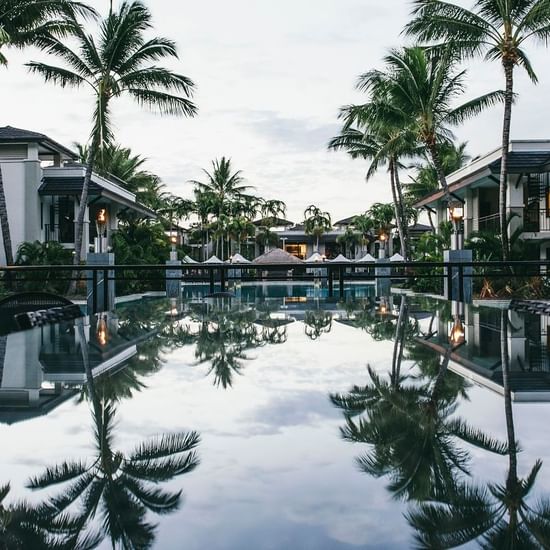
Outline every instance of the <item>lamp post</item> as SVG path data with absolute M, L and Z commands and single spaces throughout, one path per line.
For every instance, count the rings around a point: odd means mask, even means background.
M 379 236 L 380 245 L 379 249 L 379 253 L 378 255 L 379 259 L 384 259 L 386 254 L 386 245 L 388 238 L 387 234 L 383 231 Z
M 460 250 L 463 248 L 463 244 L 462 240 L 463 234 L 462 227 L 464 216 L 464 207 L 463 203 L 459 202 L 453 202 L 455 203 L 450 203 L 448 207 L 449 211 L 449 215 L 453 223 L 454 237 L 453 250 Z
M 101 208 L 98 212 L 96 219 L 96 227 L 98 243 L 98 248 L 97 253 L 104 253 L 103 246 L 104 238 L 106 237 L 107 213 L 105 208 Z

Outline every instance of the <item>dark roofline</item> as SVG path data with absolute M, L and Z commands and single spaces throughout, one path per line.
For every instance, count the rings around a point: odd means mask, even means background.
M 40 143 L 55 153 L 63 153 L 67 156 L 74 159 L 78 158 L 78 154 L 45 135 L 37 132 L 16 128 L 9 126 L 0 127 L 0 143 L 16 143 L 20 142 L 33 143 Z

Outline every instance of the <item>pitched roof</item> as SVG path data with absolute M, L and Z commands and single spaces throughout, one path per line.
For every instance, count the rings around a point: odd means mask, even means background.
M 302 262 L 299 258 L 281 249 L 276 248 L 254 259 L 253 263 L 258 264 L 278 264 L 276 263 L 285 264 L 294 263 L 301 264 Z
M 352 224 L 357 216 L 358 215 L 354 215 L 337 221 L 332 224 L 336 226 L 341 225 L 348 225 Z
M 64 154 L 71 158 L 78 158 L 77 154 L 44 134 L 28 130 L 17 128 L 10 126 L 0 127 L 0 143 L 23 142 L 41 143 L 42 144 L 53 152 L 59 152 Z

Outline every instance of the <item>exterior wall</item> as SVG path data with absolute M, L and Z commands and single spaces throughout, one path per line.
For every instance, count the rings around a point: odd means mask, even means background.
M 0 162 L 3 179 L 13 253 L 15 258 L 19 245 L 25 241 L 41 239 L 40 216 L 40 198 L 37 192 L 41 177 L 41 169 L 38 161 L 18 160 Z M 5 252 L 2 244 L 0 248 L 0 264 L 6 264 Z

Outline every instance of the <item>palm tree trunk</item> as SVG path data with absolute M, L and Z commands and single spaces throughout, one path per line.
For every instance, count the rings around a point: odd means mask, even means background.
M 3 182 L 2 171 L 1 164 L 0 167 L 0 226 L 2 233 L 4 251 L 7 265 L 13 265 L 13 254 L 7 207 Z
M 508 261 L 510 253 L 509 248 L 507 216 L 507 189 L 508 167 L 509 148 L 511 121 L 513 98 L 513 64 L 507 61 L 502 62 L 504 66 L 506 85 L 505 90 L 504 113 L 502 136 L 501 166 L 499 184 L 499 212 L 503 261 Z
M 397 194 L 399 201 L 400 210 L 402 222 L 402 226 L 404 238 L 404 249 L 405 253 L 403 255 L 406 260 L 410 260 L 410 241 L 408 227 L 408 222 L 405 211 L 405 205 L 402 188 L 399 176 L 399 172 L 398 167 L 396 162 L 394 166 L 395 174 L 395 185 Z
M 436 229 L 434 223 L 433 224 L 432 212 L 431 210 L 427 210 L 428 217 L 430 226 L 431 226 L 433 232 L 435 232 Z
M 500 329 L 501 333 L 501 363 L 503 382 L 504 399 L 509 461 L 509 469 L 507 483 L 509 486 L 517 481 L 517 453 L 515 432 L 512 403 L 509 373 L 510 365 L 508 350 L 508 325 L 507 310 L 501 311 L 501 325 Z
M 95 160 L 99 146 L 99 141 L 100 137 L 98 131 L 96 131 L 89 149 L 86 168 L 80 200 L 76 223 L 75 246 L 75 251 L 73 263 L 75 266 L 79 266 L 81 262 L 84 225 L 84 218 L 88 202 L 89 185 L 90 185 Z M 76 291 L 77 279 L 80 273 L 74 270 L 68 293 L 74 295 Z
M 395 163 L 393 159 L 389 163 L 390 178 L 392 195 L 393 200 L 394 214 L 400 239 L 400 244 L 401 254 L 407 259 L 405 244 L 406 239 L 403 230 L 402 216 L 396 189 L 395 176 Z
M 392 360 L 392 385 L 397 388 L 400 374 L 400 369 L 402 361 L 404 348 L 404 330 L 405 322 L 407 317 L 406 313 L 407 309 L 406 304 L 406 297 L 402 296 L 397 324 Z
M 432 142 L 427 143 L 428 148 L 433 165 L 436 171 L 437 177 L 445 196 L 447 202 L 452 202 L 451 195 L 448 186 L 446 177 L 441 161 L 439 153 L 435 141 L 430 141 Z

